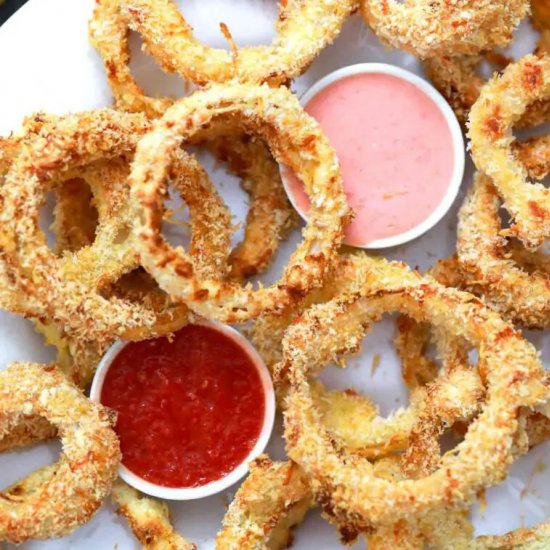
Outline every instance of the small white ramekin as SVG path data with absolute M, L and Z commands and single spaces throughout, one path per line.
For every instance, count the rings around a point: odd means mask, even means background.
M 270 373 L 258 352 L 242 334 L 233 328 L 215 321 L 196 320 L 192 323 L 210 327 L 221 332 L 230 338 L 244 350 L 252 360 L 260 376 L 265 396 L 265 408 L 263 424 L 259 437 L 254 447 L 242 463 L 224 477 L 201 486 L 188 488 L 171 488 L 152 483 L 138 476 L 121 463 L 119 467 L 119 476 L 130 485 L 142 492 L 155 497 L 172 500 L 192 500 L 206 497 L 223 491 L 241 479 L 248 471 L 248 464 L 265 450 L 268 443 L 273 429 L 276 407 L 274 390 Z M 102 388 L 108 370 L 117 354 L 130 342 L 122 341 L 117 341 L 109 349 L 100 362 L 94 377 L 90 392 L 90 398 L 95 401 L 100 402 Z
M 406 70 L 396 66 L 382 63 L 363 63 L 344 67 L 328 74 L 313 85 L 299 98 L 303 107 L 322 90 L 336 81 L 353 75 L 371 73 L 391 75 L 402 79 L 413 84 L 433 101 L 443 115 L 450 129 L 454 152 L 454 170 L 446 193 L 441 202 L 428 218 L 412 229 L 394 236 L 376 240 L 362 246 L 352 245 L 357 248 L 370 249 L 379 249 L 393 247 L 413 240 L 428 231 L 441 220 L 451 207 L 459 191 L 463 178 L 465 166 L 465 146 L 462 131 L 454 112 L 441 94 L 424 79 Z M 285 168 L 281 166 L 280 173 L 286 192 L 291 203 L 302 218 L 307 222 L 307 215 L 295 202 L 286 179 Z

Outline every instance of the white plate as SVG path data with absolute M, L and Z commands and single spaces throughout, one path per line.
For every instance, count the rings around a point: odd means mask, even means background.
M 101 63 L 87 41 L 87 22 L 93 7 L 93 0 L 31 0 L 0 29 L 0 135 L 18 127 L 24 116 L 39 109 L 60 114 L 110 105 L 110 95 Z M 479 534 L 496 534 L 521 526 L 530 526 L 550 515 L 549 473 L 543 467 L 550 446 L 543 444 L 514 466 L 507 482 L 488 492 L 488 507 L 483 513 L 475 512 L 473 518 Z M 386 320 L 367 337 L 363 354 L 352 361 L 347 371 L 329 369 L 323 376 L 334 387 L 345 387 L 352 384 L 374 397 L 384 414 L 407 402 L 391 341 L 394 327 Z M 201 39 L 217 47 L 226 47 L 217 26 L 220 21 L 226 22 L 239 44 L 257 44 L 270 42 L 276 11 L 276 2 L 272 0 L 186 0 L 184 13 Z M 339 39 L 319 56 L 307 73 L 296 81 L 294 88 L 299 94 L 325 74 L 347 64 L 370 61 L 391 62 L 422 75 L 418 62 L 407 54 L 386 51 L 365 28 L 358 16 L 348 20 Z M 110 503 L 106 503 L 92 521 L 70 536 L 56 541 L 27 543 L 24 548 L 41 549 L 135 549 L 139 548 L 124 521 L 117 518 Z M 211 549 L 226 507 L 236 488 L 232 488 L 223 496 L 215 496 L 199 501 L 170 504 L 176 528 L 202 549 Z M 457 201 L 450 214 L 425 236 L 407 245 L 386 251 L 387 257 L 404 260 L 423 269 L 454 250 Z M 28 323 L 14 316 L 0 312 L 0 369 L 13 360 L 47 361 L 53 358 L 53 352 L 45 348 Z M 39 465 L 55 459 L 59 445 L 50 445 L 0 456 L 0 487 L 5 486 Z M 334 529 L 312 511 L 297 532 L 294 548 L 302 550 L 340 548 Z M 177 78 L 162 75 L 152 62 L 141 55 L 136 55 L 133 65 L 136 74 L 150 92 L 179 94 L 185 88 Z M 214 175 L 235 214 L 242 219 L 245 212 L 244 197 L 235 181 L 218 170 Z M 533 34 L 525 27 L 514 51 L 524 53 L 533 47 Z M 269 451 L 278 459 L 284 456 L 279 422 Z M 541 350 L 544 359 L 548 359 L 548 341 L 536 333 L 532 338 Z M 273 281 L 290 249 L 290 244 L 265 279 Z M 381 365 L 372 376 L 371 365 L 375 353 L 381 354 Z M 464 185 L 469 184 L 472 170 L 468 167 Z M 135 51 L 139 50 L 139 41 L 135 40 Z M 364 548 L 362 541 L 356 548 Z

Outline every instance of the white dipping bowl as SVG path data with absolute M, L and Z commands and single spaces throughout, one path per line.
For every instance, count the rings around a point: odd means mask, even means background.
M 407 231 L 390 237 L 375 240 L 362 246 L 350 245 L 356 248 L 369 249 L 381 249 L 400 245 L 413 240 L 425 233 L 437 224 L 447 213 L 456 198 L 462 182 L 465 168 L 465 143 L 460 125 L 453 111 L 443 96 L 424 79 L 408 71 L 396 66 L 382 63 L 363 63 L 344 67 L 328 74 L 313 85 L 301 96 L 300 101 L 305 108 L 309 101 L 325 88 L 337 81 L 347 77 L 359 74 L 384 74 L 393 76 L 413 84 L 427 96 L 437 107 L 444 117 L 450 130 L 454 154 L 454 169 L 445 195 L 440 203 L 424 221 Z M 286 178 L 285 167 L 281 166 L 280 171 L 282 181 L 290 201 L 303 220 L 307 221 L 307 213 L 297 205 L 293 196 Z
M 176 500 L 190 500 L 202 498 L 218 493 L 226 489 L 238 481 L 247 474 L 249 463 L 263 452 L 269 441 L 273 429 L 276 407 L 274 390 L 270 373 L 262 359 L 254 347 L 240 332 L 229 326 L 215 321 L 195 320 L 193 324 L 206 326 L 215 329 L 231 339 L 242 348 L 251 359 L 258 372 L 263 388 L 265 400 L 265 410 L 262 428 L 256 444 L 242 463 L 222 478 L 198 487 L 173 488 L 155 484 L 140 477 L 121 463 L 119 467 L 119 474 L 122 479 L 133 487 L 146 494 L 163 499 Z M 101 394 L 106 375 L 113 361 L 120 351 L 132 342 L 118 341 L 109 348 L 100 362 L 92 383 L 90 394 L 90 398 L 97 402 L 101 402 Z

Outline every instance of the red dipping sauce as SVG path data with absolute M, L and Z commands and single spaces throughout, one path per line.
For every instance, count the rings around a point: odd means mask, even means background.
M 117 411 L 118 417 L 115 430 L 120 439 L 124 465 L 136 475 L 154 484 L 172 488 L 198 487 L 226 476 L 246 459 L 258 440 L 263 426 L 266 403 L 262 381 L 253 360 L 241 346 L 228 336 L 213 328 L 201 325 L 187 325 L 175 334 L 171 341 L 165 338 L 129 343 L 116 356 L 106 374 L 101 394 L 101 402 Z

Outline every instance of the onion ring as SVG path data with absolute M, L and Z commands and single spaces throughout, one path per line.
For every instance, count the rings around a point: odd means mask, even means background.
M 496 2 L 492 0 L 458 0 L 451 3 L 446 0 L 408 0 L 403 3 L 393 0 L 361 0 L 362 13 L 367 23 L 381 40 L 389 46 L 403 49 L 421 58 L 431 57 L 445 54 L 476 54 L 482 50 L 497 46 L 505 46 L 511 41 L 513 30 L 528 13 L 530 3 L 526 0 L 514 0 L 506 2 Z
M 410 436 L 418 418 L 432 402 L 440 405 L 445 420 L 450 424 L 469 418 L 478 411 L 480 384 L 475 374 L 464 372 L 467 364 L 467 359 L 455 342 L 448 340 L 441 348 L 445 366 L 442 377 L 432 388 L 417 387 L 411 396 L 411 405 L 406 408 L 400 408 L 387 418 L 380 416 L 377 407 L 367 398 L 351 390 L 337 391 L 328 391 L 317 381 L 310 381 L 313 400 L 326 430 L 336 439 L 345 439 L 347 448 L 357 454 L 369 458 L 376 458 L 407 447 Z M 373 291 L 382 288 L 391 268 L 381 269 L 367 255 L 342 255 L 322 288 L 313 292 L 300 302 L 296 302 L 286 308 L 284 312 L 263 315 L 255 324 L 251 333 L 251 339 L 275 377 L 278 400 L 283 403 L 288 388 L 285 382 L 277 379 L 277 364 L 282 360 L 282 340 L 287 327 L 313 304 L 326 302 L 344 292 L 364 292 L 366 287 Z M 323 359 L 322 364 L 337 360 L 336 349 L 345 348 L 346 352 L 352 353 L 358 350 L 361 339 L 354 335 L 336 343 L 334 349 Z M 461 377 L 468 382 L 454 389 Z M 402 269 L 396 268 L 392 276 L 399 277 Z M 411 273 L 411 280 L 416 281 L 416 276 Z M 465 367 L 455 368 L 460 362 Z
M 424 68 L 428 76 L 434 85 L 447 100 L 461 123 L 466 124 L 470 109 L 480 95 L 482 87 L 486 84 L 487 80 L 478 73 L 483 62 L 487 62 L 494 66 L 499 71 L 503 70 L 512 60 L 495 50 L 490 52 L 467 56 L 458 56 L 454 54 L 435 56 L 425 60 Z M 542 55 L 550 52 L 550 20 L 546 14 L 547 8 L 542 0 L 531 0 L 532 15 L 531 17 L 532 25 L 541 33 L 533 54 Z M 517 127 L 531 127 L 550 121 L 550 101 L 538 101 L 529 106 L 518 122 Z
M 34 491 L 16 500 L 0 498 L 0 539 L 16 543 L 31 539 L 43 539 L 65 535 L 89 520 L 108 494 L 117 476 L 120 453 L 117 437 L 111 427 L 111 420 L 105 408 L 85 398 L 55 367 L 24 363 L 16 363 L 0 374 L 0 433 L 3 437 L 13 426 L 17 426 L 23 416 L 33 415 L 45 418 L 57 427 L 63 446 L 63 450 L 59 462 L 47 470 L 47 474 Z
M 503 237 L 499 211 L 501 202 L 489 177 L 478 172 L 459 213 L 457 250 L 461 269 L 463 273 L 463 286 L 472 288 L 476 294 L 481 294 L 489 304 L 514 322 L 528 328 L 544 328 L 550 325 L 550 307 L 549 272 L 538 270 L 528 273 L 507 250 L 507 240 Z
M 47 305 L 49 317 L 78 339 L 108 341 L 130 329 L 155 329 L 155 312 L 142 306 L 113 298 L 105 299 L 97 291 L 97 284 L 102 285 L 139 266 L 131 229 L 130 211 L 125 201 L 114 200 L 120 215 L 114 216 L 113 207 L 101 200 L 98 204 L 100 227 L 93 245 L 58 259 L 47 247 L 37 225 L 27 223 L 31 219 L 37 219 L 39 198 L 47 186 L 69 171 L 109 157 L 115 161 L 123 154 L 131 154 L 138 138 L 149 126 L 143 117 L 105 110 L 62 118 L 41 132 L 16 159 L 7 175 L 2 191 L 5 206 L 2 212 L 6 230 L 3 240 L 4 257 L 27 294 L 38 297 Z M 197 270 L 212 277 L 219 266 L 226 267 L 229 219 L 221 202 L 201 168 L 182 152 L 178 158 L 176 188 L 181 191 L 190 185 L 193 192 L 187 194 L 190 208 L 197 204 L 195 224 L 201 229 L 203 224 L 214 233 L 208 242 L 205 231 L 197 231 L 190 250 L 198 262 Z M 118 180 L 115 192 L 127 196 L 126 182 Z M 102 224 L 103 217 L 113 217 L 114 222 Z M 194 182 L 200 182 L 204 189 L 198 193 Z M 102 183 L 106 174 L 94 172 Z M 18 215 L 13 214 L 13 204 L 19 204 Z M 123 162 L 120 166 L 121 175 L 126 169 Z
M 183 301 L 197 313 L 226 322 L 237 322 L 252 319 L 264 311 L 279 309 L 295 298 L 322 284 L 327 267 L 334 259 L 342 239 L 343 229 L 349 218 L 349 210 L 343 190 L 340 167 L 333 150 L 315 122 L 303 112 L 296 98 L 286 89 L 232 84 L 224 86 L 214 85 L 178 102 L 155 124 L 153 129 L 140 143 L 137 149 L 130 178 L 132 204 L 142 264 L 171 297 Z M 217 114 L 229 114 L 241 118 L 247 129 L 253 130 L 266 140 L 278 161 L 288 164 L 304 182 L 313 204 L 303 235 L 304 239 L 292 256 L 280 282 L 273 286 L 256 290 L 230 282 L 208 279 L 198 279 L 190 259 L 182 250 L 174 250 L 159 234 L 161 220 L 159 209 L 162 205 L 162 192 L 170 161 L 169 157 L 180 142 L 189 140 L 200 128 L 214 121 Z
M 289 202 L 280 177 L 278 166 L 273 160 L 269 151 L 259 140 L 241 133 L 237 129 L 231 137 L 220 132 L 198 142 L 205 143 L 218 159 L 229 163 L 230 170 L 243 180 L 243 187 L 250 197 L 244 240 L 233 251 L 230 258 L 230 277 L 234 280 L 240 280 L 259 274 L 268 266 L 277 250 L 281 240 L 285 238 L 298 219 L 296 212 Z M 127 37 L 129 30 L 120 12 L 120 0 L 98 0 L 89 26 L 91 43 L 99 52 L 104 62 L 116 107 L 128 112 L 143 112 L 151 119 L 159 118 L 174 101 L 168 98 L 158 99 L 147 97 L 132 77 L 129 65 L 129 51 Z
M 216 537 L 216 549 L 221 550 L 232 550 L 238 548 L 269 548 L 273 550 L 281 550 L 290 546 L 292 542 L 292 528 L 300 523 L 313 504 L 308 482 L 301 469 L 292 462 L 273 462 L 264 454 L 250 464 L 250 473 L 237 492 L 223 519 L 222 529 Z
M 91 43 L 101 56 L 105 67 L 110 87 L 115 99 L 116 107 L 129 112 L 143 112 L 150 118 L 156 118 L 168 108 L 172 101 L 168 98 L 153 98 L 146 96 L 133 77 L 130 68 L 130 50 L 128 42 L 128 37 L 130 30 L 121 12 L 120 0 L 97 0 L 92 17 L 89 23 L 89 38 Z
M 176 532 L 171 524 L 170 515 L 167 505 L 163 502 L 143 495 L 120 479 L 114 483 L 112 497 L 118 507 L 116 512 L 126 518 L 137 540 L 141 543 L 144 550 L 161 550 L 165 549 L 176 550 L 196 550 L 196 545 L 189 542 Z
M 472 157 L 478 169 L 490 177 L 507 210 L 513 218 L 514 224 L 509 232 L 519 238 L 529 250 L 533 250 L 540 246 L 546 237 L 550 236 L 550 199 L 549 192 L 542 184 L 528 181 L 525 168 L 513 153 L 512 148 L 513 139 L 512 132 L 513 126 L 525 111 L 527 106 L 537 100 L 546 100 L 550 95 L 550 57 L 539 58 L 529 55 L 508 67 L 501 76 L 492 79 L 483 89 L 479 98 L 471 110 L 469 136 L 471 140 Z
M 317 499 L 331 509 L 331 514 L 342 521 L 362 522 L 364 526 L 390 524 L 401 518 L 418 515 L 442 504 L 465 503 L 472 499 L 479 488 L 494 484 L 504 475 L 512 459 L 512 443 L 518 428 L 516 416 L 519 407 L 532 407 L 543 404 L 548 393 L 543 381 L 543 372 L 533 347 L 521 338 L 517 332 L 471 295 L 442 287 L 428 278 L 414 282 L 405 268 L 401 268 L 401 277 L 378 292 L 365 296 L 348 294 L 322 305 L 311 308 L 287 332 L 281 372 L 288 375 L 290 390 L 286 401 L 285 432 L 289 456 L 300 464 L 310 479 Z M 332 334 L 354 335 L 358 327 L 385 312 L 397 309 L 422 320 L 429 319 L 451 333 L 463 337 L 479 350 L 488 396 L 482 411 L 472 424 L 464 440 L 453 455 L 445 455 L 438 470 L 429 476 L 409 482 L 389 483 L 374 476 L 369 461 L 334 448 L 334 443 L 319 423 L 307 381 L 307 371 L 311 365 L 317 365 L 325 350 L 336 349 Z
M 330 44 L 338 35 L 344 22 L 357 8 L 357 0 L 307 0 L 296 2 L 281 2 L 276 29 L 277 34 L 270 46 L 246 47 L 230 52 L 205 46 L 197 41 L 174 0 L 118 0 L 126 24 L 141 35 L 147 50 L 160 64 L 165 71 L 178 73 L 184 79 L 202 85 L 212 82 L 227 82 L 233 79 L 252 84 L 270 83 L 280 85 L 303 73 L 321 50 Z

